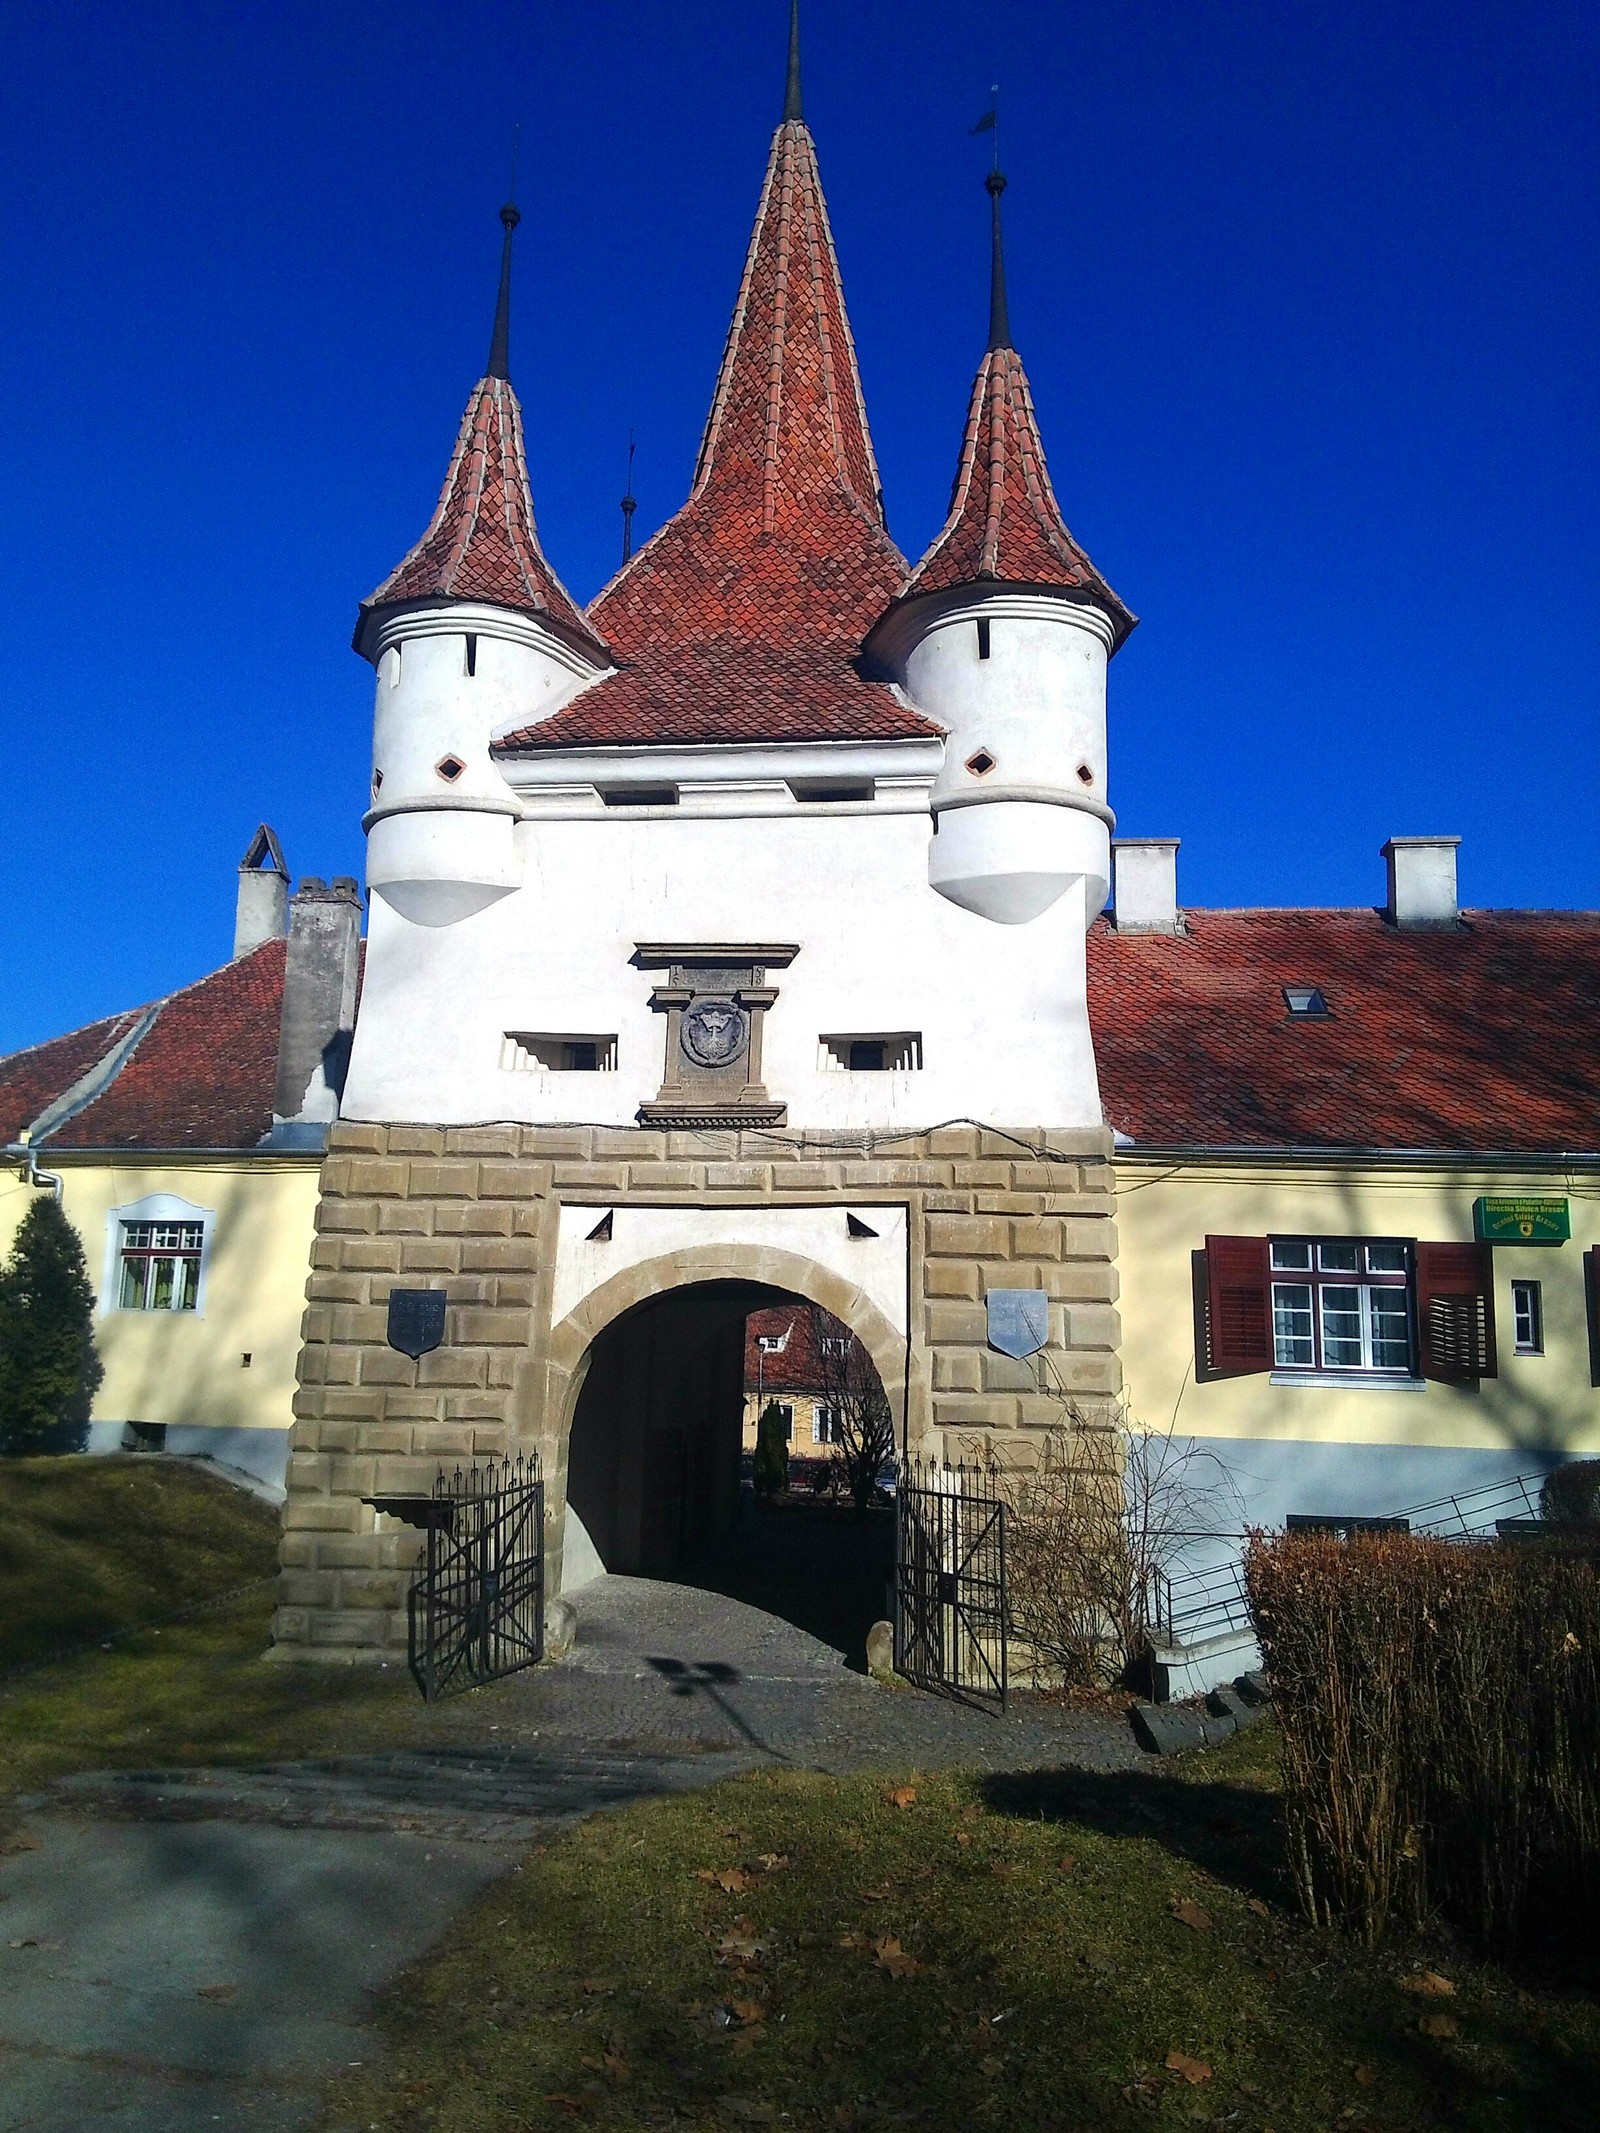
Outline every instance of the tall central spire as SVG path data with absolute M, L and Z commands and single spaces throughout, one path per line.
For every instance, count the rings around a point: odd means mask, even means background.
M 791 0 L 785 93 L 690 496 L 678 513 L 634 554 L 589 610 L 620 668 L 547 721 L 505 738 L 504 750 L 594 745 L 926 737 L 935 728 L 858 670 L 861 642 L 903 582 L 906 565 L 888 536 L 840 277 L 811 134 L 802 115 L 798 11 Z
M 803 121 L 799 16 L 799 0 L 791 0 L 790 26 L 786 85 L 783 118 L 784 122 Z

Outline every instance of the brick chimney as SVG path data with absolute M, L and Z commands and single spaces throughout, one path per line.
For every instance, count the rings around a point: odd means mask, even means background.
M 1385 918 L 1401 929 L 1448 928 L 1459 925 L 1457 854 L 1459 836 L 1405 836 L 1390 838 L 1380 850 L 1387 863 L 1387 902 Z
M 1117 838 L 1112 840 L 1114 919 L 1119 932 L 1176 935 L 1183 931 L 1178 912 L 1176 892 L 1176 857 L 1180 840 Z
M 338 1116 L 355 1017 L 360 954 L 361 902 L 355 879 L 337 876 L 330 886 L 314 876 L 303 879 L 289 906 L 289 929 L 270 1145 L 313 1148 L 325 1144 L 328 1125 Z
M 280 842 L 272 828 L 264 823 L 258 827 L 239 865 L 233 957 L 234 961 L 268 941 L 283 938 L 288 926 L 289 877 Z

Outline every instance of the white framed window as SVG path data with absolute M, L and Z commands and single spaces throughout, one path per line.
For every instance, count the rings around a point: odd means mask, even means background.
M 1273 1238 L 1270 1253 L 1274 1363 L 1277 1370 L 1409 1375 L 1412 1368 L 1411 1256 L 1404 1242 L 1372 1239 Z
M 834 1405 L 818 1401 L 813 1408 L 813 1443 L 820 1445 L 832 1445 L 840 1442 L 838 1410 Z
M 1537 1279 L 1513 1280 L 1511 1285 L 1514 1329 L 1514 1352 L 1519 1355 L 1543 1355 L 1544 1339 L 1542 1301 L 1542 1283 Z
M 108 1217 L 105 1267 L 101 1293 L 101 1312 L 162 1312 L 202 1314 L 215 1213 L 165 1193 L 111 1210 Z

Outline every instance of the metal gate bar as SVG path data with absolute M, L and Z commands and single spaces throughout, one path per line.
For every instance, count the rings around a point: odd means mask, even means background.
M 439 1476 L 415 1523 L 427 1527 L 424 1561 L 408 1596 L 408 1664 L 426 1701 L 535 1665 L 544 1651 L 544 1487 L 536 1462 L 520 1458 Z
M 897 1523 L 893 1608 L 896 1670 L 914 1684 L 975 1705 L 1005 1710 L 1008 1689 L 1004 1503 L 984 1490 L 979 1474 L 967 1468 L 910 1462 L 903 1468 L 896 1493 Z

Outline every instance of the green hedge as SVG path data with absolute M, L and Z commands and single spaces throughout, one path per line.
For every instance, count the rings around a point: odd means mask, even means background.
M 1375 1535 L 1353 1538 L 1256 1536 L 1246 1558 L 1251 1609 L 1282 1726 L 1287 1827 L 1292 1871 L 1307 1915 L 1376 1943 L 1392 1924 L 1416 1929 L 1436 1910 L 1490 1949 L 1558 1938 L 1591 1948 L 1600 1891 L 1600 1576 L 1592 1543 L 1556 1539 L 1520 1545 Z

